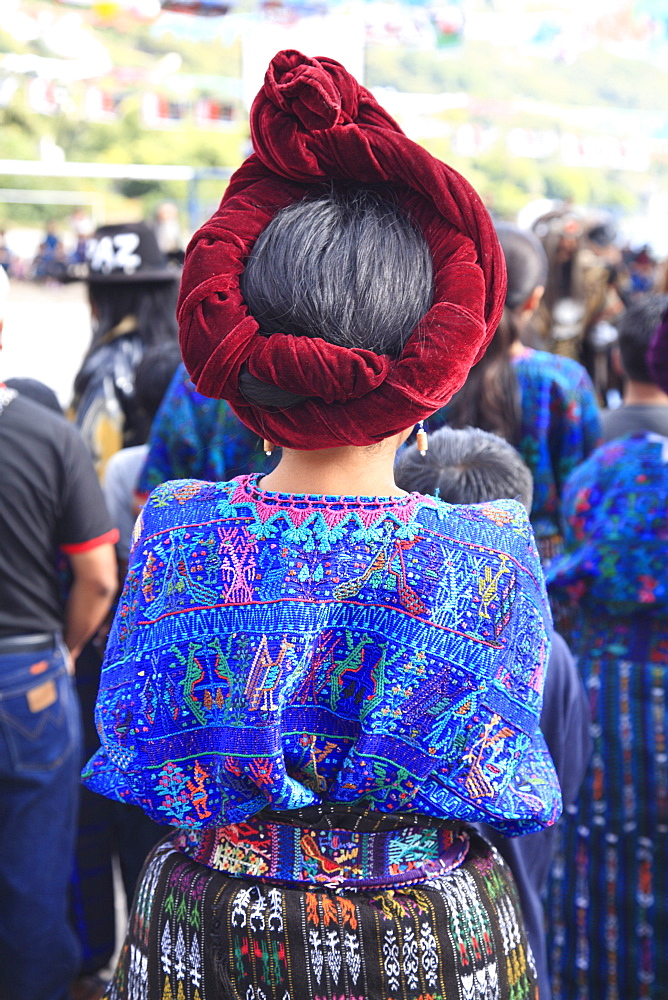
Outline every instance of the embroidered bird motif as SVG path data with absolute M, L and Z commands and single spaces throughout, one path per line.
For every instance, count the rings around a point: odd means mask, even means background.
M 508 564 L 508 559 L 505 554 L 501 554 L 501 565 L 493 576 L 490 565 L 485 565 L 483 577 L 478 579 L 478 591 L 481 601 L 480 617 L 490 619 L 489 609 L 490 605 L 498 597 L 498 588 L 500 579 L 505 573 L 510 572 Z

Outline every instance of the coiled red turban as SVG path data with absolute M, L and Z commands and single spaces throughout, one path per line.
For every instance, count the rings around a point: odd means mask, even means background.
M 217 212 L 192 238 L 185 259 L 178 309 L 181 351 L 197 390 L 208 397 L 227 399 L 244 424 L 276 444 L 306 450 L 349 444 L 369 445 L 402 430 L 439 409 L 461 387 L 472 365 L 481 357 L 502 315 L 506 287 L 505 262 L 490 217 L 474 190 L 462 176 L 407 138 L 396 123 L 338 62 L 327 58 L 312 59 L 290 49 L 274 56 L 251 110 L 251 135 L 255 151 L 233 175 Z M 238 281 L 254 242 L 276 213 L 330 179 L 385 185 L 425 235 L 434 264 L 434 303 L 408 340 L 399 359 L 333 345 L 321 339 L 278 333 L 262 336 L 241 295 Z M 247 401 L 238 388 L 240 371 L 245 364 L 253 377 L 310 398 L 285 410 L 270 412 Z

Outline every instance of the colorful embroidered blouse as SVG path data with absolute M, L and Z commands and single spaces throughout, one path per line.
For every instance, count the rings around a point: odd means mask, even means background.
M 558 599 L 598 606 L 608 615 L 627 615 L 642 610 L 665 614 L 668 610 L 668 438 L 650 433 L 638 433 L 615 439 L 599 448 L 574 473 L 568 481 L 564 495 L 564 513 L 567 524 L 564 553 L 551 567 L 547 577 Z
M 102 672 L 96 719 L 103 746 L 85 768 L 85 784 L 103 795 L 138 804 L 157 821 L 195 828 L 239 822 L 264 808 L 291 810 L 329 800 L 466 821 L 483 820 L 512 835 L 532 831 L 554 822 L 560 811 L 560 795 L 553 766 L 538 726 L 551 620 L 533 536 L 524 508 L 512 501 L 458 507 L 416 494 L 390 499 L 285 495 L 261 491 L 253 474 L 228 483 L 170 482 L 154 491 L 144 509 Z

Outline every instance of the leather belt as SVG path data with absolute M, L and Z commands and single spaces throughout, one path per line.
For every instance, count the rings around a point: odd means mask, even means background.
M 13 635 L 0 637 L 0 655 L 5 654 L 13 654 L 25 652 L 36 652 L 54 647 L 58 640 L 58 636 L 53 633 L 44 632 L 40 633 Z

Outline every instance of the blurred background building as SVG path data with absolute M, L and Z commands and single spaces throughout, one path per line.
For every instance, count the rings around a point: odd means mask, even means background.
M 614 216 L 628 241 L 664 256 L 668 251 L 668 0 L 589 0 L 453 0 L 162 0 L 80 0 L 4 0 L 0 34 L 0 125 L 3 137 L 0 166 L 0 227 L 20 257 L 24 235 L 11 231 L 60 222 L 68 251 L 89 215 L 93 225 L 131 216 L 153 218 L 166 200 L 176 205 L 184 235 L 204 218 L 221 196 L 221 177 L 238 164 L 249 149 L 247 111 L 271 55 L 282 46 L 338 58 L 373 90 L 410 136 L 461 170 L 480 192 L 495 215 L 514 220 L 521 211 L 535 214 L 563 201 Z M 42 176 L 28 176 L 15 161 L 38 161 Z M 78 209 L 77 226 L 68 219 Z

